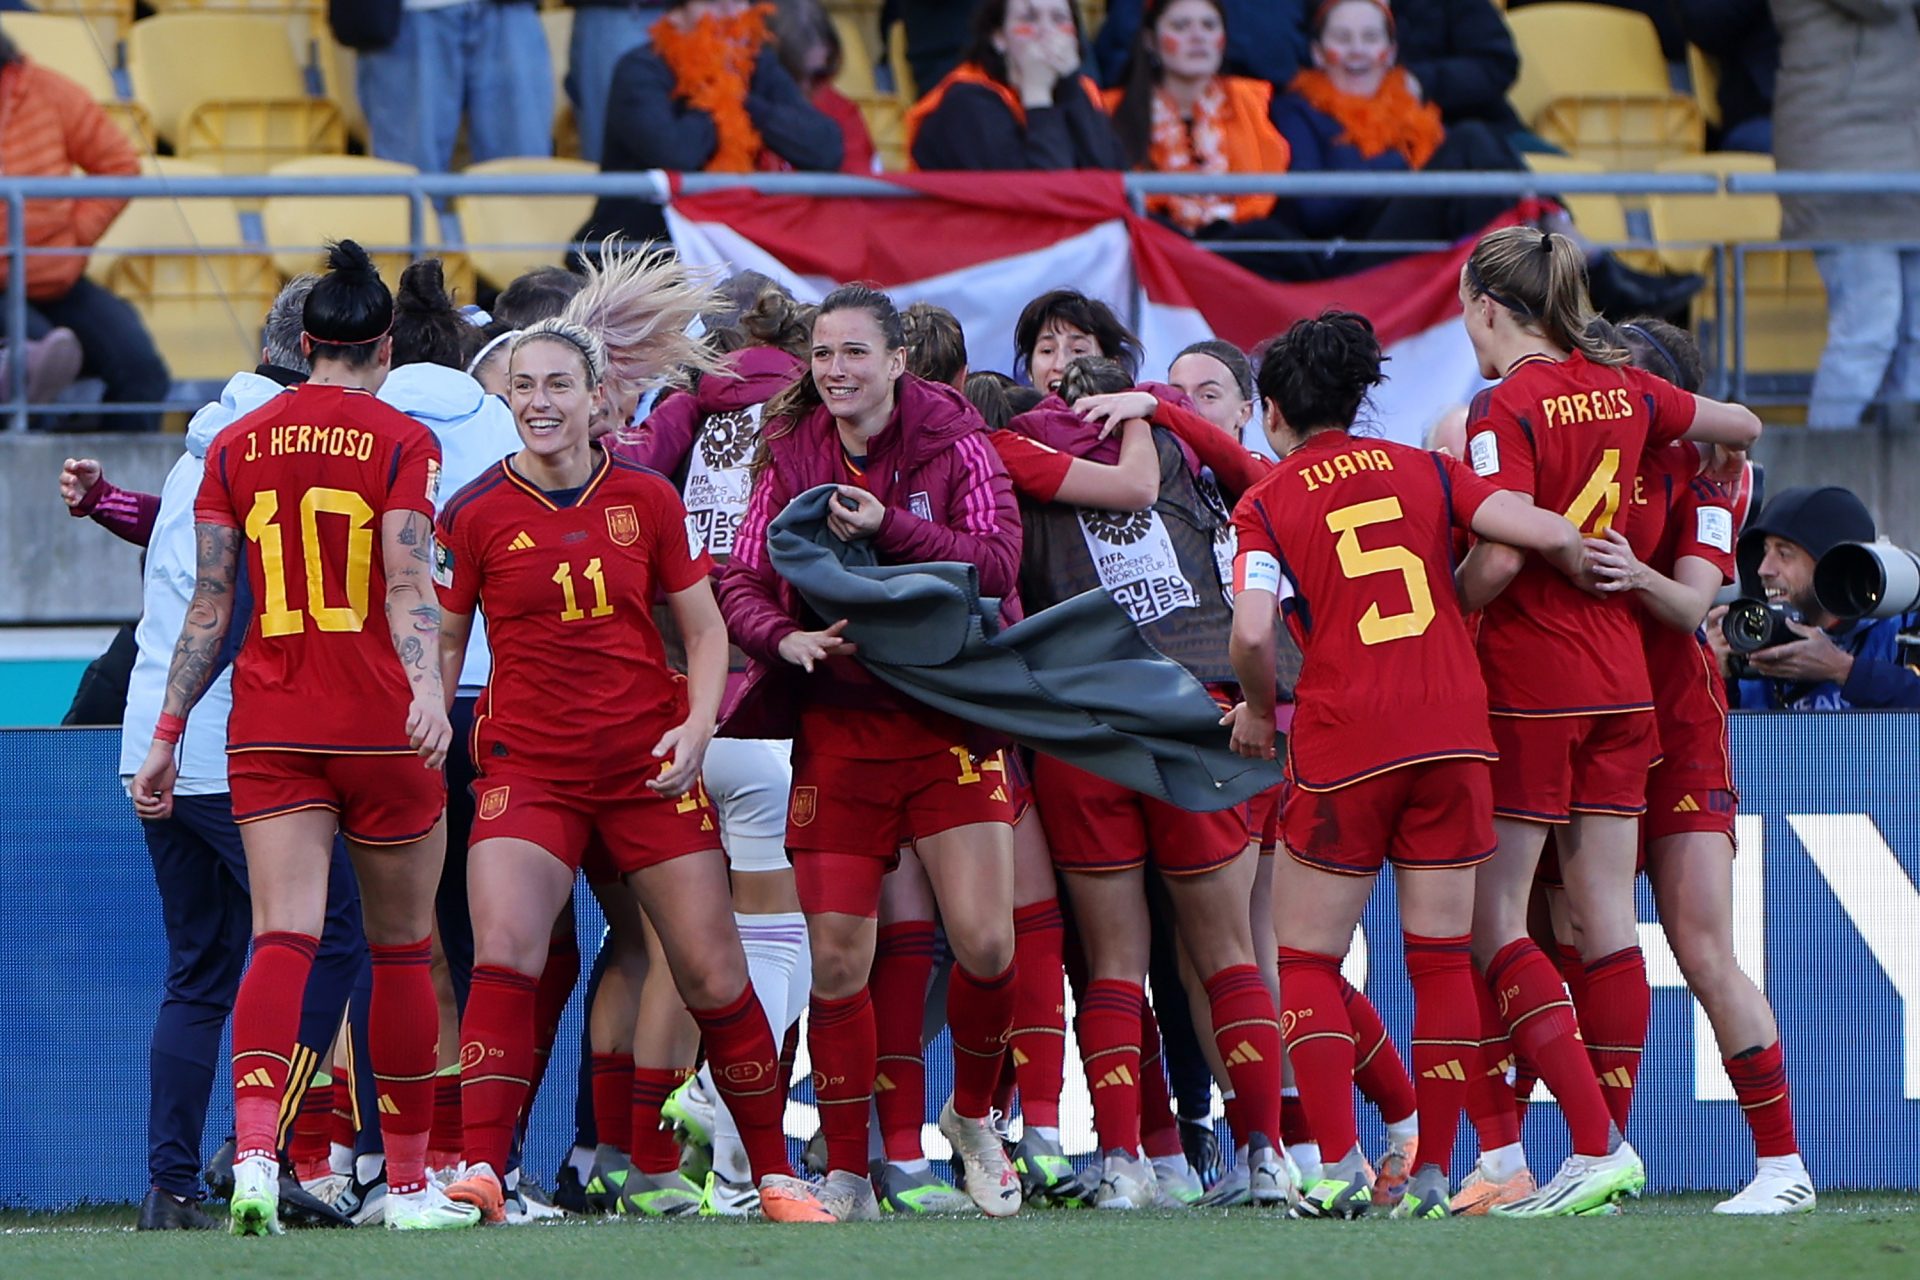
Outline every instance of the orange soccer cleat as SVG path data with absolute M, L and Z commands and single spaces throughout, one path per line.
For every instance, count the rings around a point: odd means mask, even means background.
M 1493 1206 L 1513 1203 L 1532 1195 L 1538 1190 L 1532 1172 L 1524 1167 L 1506 1179 L 1496 1180 L 1488 1177 L 1477 1164 L 1452 1199 L 1451 1208 L 1455 1216 L 1486 1216 Z
M 808 1182 L 789 1175 L 769 1175 L 761 1180 L 759 1187 L 759 1206 L 764 1217 L 769 1221 L 789 1223 L 831 1223 L 837 1220 L 821 1203 Z
M 446 1188 L 446 1196 L 450 1200 L 471 1205 L 480 1211 L 482 1224 L 490 1225 L 504 1223 L 506 1218 L 504 1191 L 499 1178 L 488 1164 L 482 1162 L 467 1168 L 460 1178 Z
M 1376 1176 L 1371 1188 L 1371 1201 L 1376 1207 L 1389 1208 L 1396 1206 L 1405 1195 L 1418 1150 L 1418 1138 L 1408 1138 L 1404 1143 L 1391 1142 L 1378 1161 Z

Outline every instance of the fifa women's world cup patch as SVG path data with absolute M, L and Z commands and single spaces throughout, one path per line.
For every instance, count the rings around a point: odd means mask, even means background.
M 606 512 L 607 529 L 610 540 L 620 547 L 629 546 L 636 542 L 640 533 L 640 525 L 633 505 L 623 504 L 608 508 Z
M 450 589 L 454 586 L 454 556 L 450 548 L 436 537 L 433 544 L 433 580 L 437 586 Z

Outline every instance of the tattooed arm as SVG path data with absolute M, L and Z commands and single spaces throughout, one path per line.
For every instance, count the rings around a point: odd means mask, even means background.
M 240 530 L 226 525 L 199 521 L 196 525 L 197 562 L 195 590 L 188 607 L 170 666 L 160 722 L 145 762 L 133 777 L 131 792 L 137 815 L 155 821 L 170 816 L 177 769 L 175 749 L 180 723 L 201 697 L 215 674 L 231 617 L 238 566 Z M 169 738 L 164 729 L 170 721 L 176 727 Z
M 382 518 L 382 556 L 387 587 L 386 614 L 394 646 L 414 695 L 406 724 L 411 743 L 429 768 L 438 769 L 443 763 L 451 737 L 441 673 L 441 612 L 432 581 L 433 539 L 431 517 L 415 510 L 389 510 Z

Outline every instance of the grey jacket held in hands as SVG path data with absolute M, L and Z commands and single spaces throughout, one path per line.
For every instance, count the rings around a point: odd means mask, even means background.
M 800 494 L 770 526 L 768 559 L 817 616 L 849 620 L 844 636 L 856 644 L 858 660 L 879 679 L 923 703 L 1135 790 L 1188 810 L 1213 813 L 1243 802 L 1281 782 L 1279 765 L 1232 755 L 1218 706 L 1202 684 L 1179 665 L 1155 651 L 1106 592 L 1094 589 L 1000 630 L 997 601 L 980 598 L 975 567 L 957 562 L 880 566 L 865 542 L 842 542 L 825 523 L 834 487 L 824 484 Z

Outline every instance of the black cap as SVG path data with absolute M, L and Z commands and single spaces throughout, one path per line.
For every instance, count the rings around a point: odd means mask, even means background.
M 1798 544 L 1817 560 L 1836 545 L 1849 542 L 1872 542 L 1877 535 L 1873 518 L 1859 498 L 1850 490 L 1837 486 L 1788 488 L 1775 496 L 1739 537 L 1736 556 L 1743 588 L 1753 591 L 1757 586 L 1757 571 L 1764 554 L 1764 538 L 1772 536 Z

